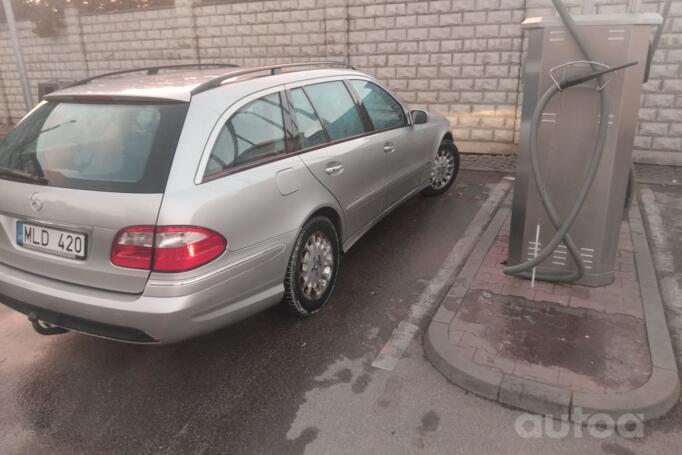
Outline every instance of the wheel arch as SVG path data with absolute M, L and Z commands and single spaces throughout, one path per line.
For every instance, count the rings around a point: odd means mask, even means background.
M 334 225 L 337 231 L 339 239 L 339 243 L 342 244 L 344 239 L 343 234 L 343 223 L 340 215 L 336 209 L 330 206 L 324 206 L 316 209 L 308 216 L 303 224 L 312 218 L 316 216 L 323 216 L 329 219 Z

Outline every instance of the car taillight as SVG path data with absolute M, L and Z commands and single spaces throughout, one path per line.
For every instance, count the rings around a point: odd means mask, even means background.
M 215 259 L 223 253 L 226 247 L 226 241 L 221 235 L 207 229 L 198 227 L 157 227 L 156 232 L 153 271 L 160 272 L 181 272 L 190 270 L 206 264 Z
M 121 267 L 151 270 L 156 272 L 177 273 L 191 270 L 211 262 L 224 252 L 227 245 L 226 241 L 220 234 L 205 228 L 189 226 L 133 226 L 120 231 L 114 240 L 111 253 L 111 260 L 113 264 Z
M 142 269 L 149 270 L 151 266 L 153 250 L 154 236 L 154 226 L 133 226 L 121 230 L 114 239 L 111 251 L 111 262 L 115 265 L 127 268 Z

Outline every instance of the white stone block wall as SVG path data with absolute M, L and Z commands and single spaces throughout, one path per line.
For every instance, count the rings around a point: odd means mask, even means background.
M 326 59 L 347 61 L 376 76 L 409 104 L 445 114 L 451 120 L 453 131 L 463 151 L 512 153 L 517 147 L 522 85 L 521 81 L 524 41 L 520 24 L 525 17 L 553 14 L 550 0 L 444 0 L 422 1 L 376 0 L 284 0 L 228 2 L 209 4 L 193 0 L 176 0 L 176 7 L 107 14 L 80 14 L 74 9 L 66 11 L 66 26 L 56 37 L 42 38 L 33 35 L 31 22 L 17 23 L 34 99 L 37 95 L 37 83 L 54 79 L 68 80 L 117 69 L 159 64 L 202 62 L 226 62 L 249 66 L 284 62 Z M 640 161 L 682 164 L 682 2 L 674 2 L 672 13 L 655 60 L 651 81 L 645 85 L 636 142 L 636 155 Z M 24 114 L 22 92 L 7 31 L 5 26 L 0 26 L 0 120 L 16 120 Z M 656 11 L 662 2 L 656 0 L 593 0 L 598 13 L 626 12 L 630 5 L 641 3 L 643 11 Z M 568 0 L 573 13 L 580 13 L 581 0 Z

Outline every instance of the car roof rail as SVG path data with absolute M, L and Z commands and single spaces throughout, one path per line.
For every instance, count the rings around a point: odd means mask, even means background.
M 195 63 L 191 64 L 183 64 L 163 65 L 137 68 L 125 70 L 120 70 L 101 74 L 89 77 L 79 80 L 67 85 L 62 88 L 68 88 L 87 84 L 95 80 L 108 77 L 139 72 L 146 72 L 147 75 L 153 75 L 158 74 L 159 70 L 166 69 L 199 68 L 238 68 L 239 65 L 218 63 Z
M 315 61 L 313 62 L 306 62 L 282 64 L 264 66 L 251 68 L 247 68 L 230 72 L 205 82 L 194 88 L 191 93 L 193 95 L 209 90 L 220 87 L 226 81 L 230 79 L 245 75 L 267 71 L 270 73 L 264 76 L 272 76 L 280 74 L 285 70 L 302 71 L 308 68 L 313 67 L 331 68 L 338 67 L 355 70 L 358 68 L 346 63 L 331 61 Z

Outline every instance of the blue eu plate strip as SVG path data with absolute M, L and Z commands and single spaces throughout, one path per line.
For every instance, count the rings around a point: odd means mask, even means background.
M 22 245 L 24 240 L 23 235 L 24 234 L 23 227 L 23 223 L 17 221 L 16 226 L 17 245 Z

